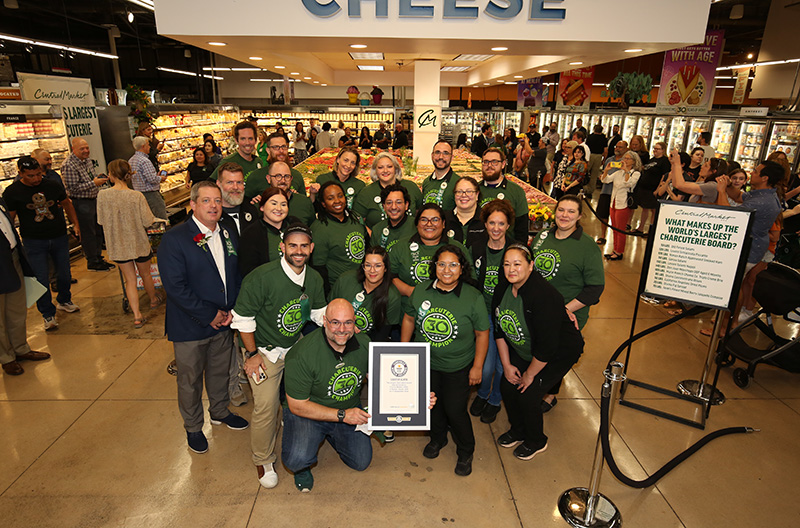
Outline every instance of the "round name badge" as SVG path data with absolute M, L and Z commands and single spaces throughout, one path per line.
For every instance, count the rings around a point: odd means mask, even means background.
M 246 214 L 245 212 L 245 219 L 248 223 L 249 222 L 252 220 L 252 216 L 251 213 L 247 212 Z
M 382 233 L 384 236 L 388 236 L 390 232 L 388 227 L 384 227 L 386 228 L 383 228 Z
M 498 193 L 497 198 L 502 200 L 502 199 L 506 198 L 505 197 L 504 193 Z
M 374 201 L 376 204 L 380 204 L 381 200 L 380 196 L 376 196 L 374 197 Z
M 364 292 L 359 292 L 355 297 L 357 301 L 362 302 L 366 299 L 365 298 Z
M 352 195 L 356 193 L 355 192 L 353 188 L 351 187 L 347 189 L 347 193 L 348 195 Z
M 424 310 L 428 310 L 431 308 L 431 304 L 430 301 L 426 300 L 421 303 L 421 308 Z
M 447 182 L 442 182 L 440 186 L 440 187 L 442 190 L 446 189 L 447 186 Z
M 450 238 L 454 236 L 454 234 L 455 234 L 453 230 L 448 230 L 447 232 L 447 236 Z
M 415 242 L 411 244 L 410 243 L 409 249 L 412 251 L 417 251 L 419 248 L 418 244 Z

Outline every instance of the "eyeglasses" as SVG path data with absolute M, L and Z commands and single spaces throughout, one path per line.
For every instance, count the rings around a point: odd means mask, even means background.
M 279 181 L 284 180 L 288 180 L 292 178 L 292 174 L 274 174 L 269 176 L 271 177 L 269 178 L 273 178 Z
M 434 224 L 432 225 L 438 224 L 441 222 L 441 218 L 437 216 L 438 217 L 420 217 L 419 221 L 420 223 L 429 224 Z
M 434 157 L 435 156 L 451 156 L 452 154 L 452 152 L 448 151 L 443 151 L 437 150 L 433 152 Z
M 448 268 L 451 270 L 455 270 L 459 268 L 460 267 L 460 263 L 456 262 L 437 262 L 436 265 L 438 269 L 445 270 L 443 269 Z
M 367 263 L 363 264 L 363 268 L 366 270 L 380 270 L 384 268 L 384 266 L 382 263 L 378 264 L 365 264 Z
M 340 320 L 327 320 L 328 324 L 330 325 L 332 329 L 337 329 L 343 326 L 346 328 L 352 328 L 355 324 L 355 320 L 338 321 Z
M 455 192 L 454 190 L 454 195 L 459 196 L 471 196 L 477 193 L 477 191 L 473 190 L 456 190 Z
M 269 149 L 278 150 L 288 150 L 288 145 L 279 145 L 275 146 L 268 146 Z
M 489 166 L 498 166 L 503 162 L 500 160 L 482 160 L 482 165 Z

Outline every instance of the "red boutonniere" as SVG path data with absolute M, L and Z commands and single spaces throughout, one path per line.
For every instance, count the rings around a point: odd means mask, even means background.
M 207 247 L 208 237 L 201 233 L 198 233 L 198 234 L 194 236 L 193 240 L 197 245 L 197 246 L 201 248 L 205 251 L 207 252 L 208 251 Z

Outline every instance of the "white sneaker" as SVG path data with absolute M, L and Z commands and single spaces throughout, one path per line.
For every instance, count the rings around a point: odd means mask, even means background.
M 276 487 L 278 483 L 278 476 L 274 469 L 272 463 L 261 466 L 257 466 L 257 470 L 259 474 L 263 471 L 263 476 L 260 476 L 258 479 L 261 485 L 265 488 L 270 489 Z
M 73 313 L 78 311 L 81 309 L 76 305 L 72 301 L 64 303 L 58 303 L 56 307 L 58 311 L 59 310 L 64 311 L 69 313 Z
M 58 328 L 58 322 L 57 322 L 55 317 L 44 317 L 44 327 L 45 331 L 53 330 Z

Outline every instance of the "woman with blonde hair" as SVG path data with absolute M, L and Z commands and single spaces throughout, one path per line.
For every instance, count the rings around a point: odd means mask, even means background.
M 638 155 L 642 165 L 646 165 L 650 160 L 650 156 L 643 136 L 639 135 L 634 135 L 631 139 L 629 143 L 629 147 L 631 151 L 633 151 Z
M 375 157 L 370 172 L 370 177 L 373 182 L 360 191 L 353 205 L 353 211 L 363 218 L 366 226 L 371 230 L 374 225 L 387 218 L 380 199 L 382 189 L 397 182 L 408 190 L 411 201 L 408 213 L 412 217 L 422 204 L 422 196 L 420 188 L 413 182 L 402 179 L 402 168 L 399 161 L 393 154 L 386 152 L 380 152 Z
M 113 187 L 99 191 L 97 198 L 97 216 L 98 224 L 102 225 L 109 258 L 118 265 L 125 279 L 125 290 L 134 319 L 134 328 L 141 328 L 147 319 L 141 314 L 136 273 L 137 268 L 150 301 L 150 309 L 156 308 L 163 300 L 155 291 L 155 287 L 150 272 L 151 248 L 146 229 L 157 221 L 168 222 L 164 219 L 157 219 L 152 213 L 143 194 L 131 189 L 132 169 L 126 160 L 118 159 L 108 164 L 108 175 Z
M 642 163 L 637 153 L 631 150 L 625 153 L 622 158 L 622 167 L 609 174 L 610 166 L 606 168 L 601 177 L 602 183 L 613 183 L 611 198 L 610 214 L 612 226 L 617 229 L 613 231 L 614 241 L 614 248 L 612 253 L 604 255 L 607 260 L 622 260 L 625 247 L 627 235 L 616 230 L 624 231 L 631 217 L 633 211 L 628 206 L 628 194 L 632 191 L 639 179 Z

